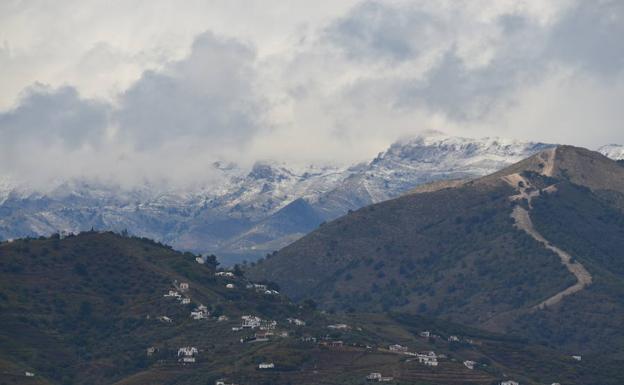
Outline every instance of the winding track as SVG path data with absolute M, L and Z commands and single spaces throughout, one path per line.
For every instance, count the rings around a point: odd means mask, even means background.
M 592 275 L 587 271 L 583 265 L 578 262 L 572 262 L 571 255 L 553 245 L 540 234 L 534 227 L 529 215 L 529 211 L 517 205 L 513 211 L 511 216 L 515 221 L 515 225 L 519 228 L 523 230 L 537 241 L 541 243 L 548 249 L 554 252 L 560 257 L 561 263 L 565 265 L 568 270 L 576 277 L 577 283 L 554 295 L 531 308 L 536 310 L 557 304 L 566 296 L 576 293 L 592 283 Z
M 523 230 L 534 239 L 559 256 L 561 263 L 577 278 L 577 283 L 552 296 L 532 307 L 532 310 L 538 310 L 559 303 L 564 297 L 580 291 L 592 283 L 592 276 L 583 265 L 578 262 L 572 262 L 572 256 L 554 245 L 541 235 L 534 227 L 529 212 L 532 208 L 532 199 L 540 194 L 538 190 L 531 188 L 530 184 L 525 178 L 518 174 L 512 174 L 501 178 L 506 182 L 518 190 L 518 194 L 510 197 L 510 200 L 515 201 L 526 199 L 528 202 L 529 211 L 517 204 L 514 208 L 511 215 L 515 222 L 516 227 Z M 552 175 L 553 166 L 554 150 L 552 154 L 549 154 L 544 170 L 544 175 L 548 176 Z M 547 187 L 544 191 L 549 192 L 557 191 L 555 185 Z

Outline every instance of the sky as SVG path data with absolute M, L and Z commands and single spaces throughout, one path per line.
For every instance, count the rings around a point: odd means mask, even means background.
M 397 139 L 432 130 L 469 137 L 496 136 L 526 140 L 573 144 L 594 149 L 607 143 L 624 143 L 624 1 L 542 0 L 357 1 L 353 0 L 164 1 L 4 0 L 0 4 L 0 175 L 44 184 L 52 178 L 95 177 L 130 184 L 146 181 L 183 184 L 207 178 L 212 161 L 225 160 L 247 165 L 259 160 L 273 159 L 285 162 L 348 164 L 369 159 Z

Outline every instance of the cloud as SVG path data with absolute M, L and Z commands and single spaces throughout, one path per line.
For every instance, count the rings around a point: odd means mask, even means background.
M 618 1 L 556 0 L 552 1 L 478 0 L 469 2 L 420 0 L 325 2 L 321 8 L 302 3 L 265 2 L 259 3 L 230 1 L 204 5 L 155 1 L 150 13 L 138 12 L 135 6 L 118 4 L 110 9 L 105 2 L 70 4 L 80 10 L 76 19 L 67 19 L 67 30 L 56 23 L 63 11 L 26 4 L 13 7 L 21 12 L 0 5 L 0 37 L 1 81 L 8 86 L 0 92 L 0 106 L 26 81 L 41 80 L 52 85 L 31 87 L 0 114 L 0 171 L 30 179 L 95 175 L 129 183 L 169 180 L 176 185 L 206 180 L 212 161 L 222 159 L 247 164 L 266 157 L 291 162 L 352 163 L 370 158 L 397 138 L 431 129 L 467 136 L 497 135 L 590 146 L 624 141 L 621 127 L 622 111 L 618 104 L 624 94 L 624 47 L 619 40 L 624 33 L 624 6 Z M 32 29 L 25 28 L 25 20 L 37 20 Z
M 401 2 L 365 1 L 331 24 L 323 37 L 328 44 L 339 48 L 351 71 L 356 70 L 358 74 L 344 82 L 341 91 L 343 109 L 358 108 L 366 112 L 372 107 L 391 120 L 392 115 L 415 116 L 414 125 L 442 125 L 442 129 L 465 135 L 509 135 L 529 139 L 547 136 L 551 141 L 566 142 L 571 137 L 568 131 L 555 122 L 569 112 L 562 107 L 574 104 L 590 120 L 605 122 L 605 126 L 598 128 L 612 141 L 623 141 L 613 125 L 619 115 L 618 109 L 592 108 L 576 87 L 570 87 L 569 82 L 577 81 L 594 94 L 607 95 L 619 94 L 624 66 L 624 48 L 619 37 L 624 34 L 624 6 L 619 1 L 602 1 L 590 4 L 582 1 L 540 2 L 471 2 L 435 3 L 423 1 Z M 556 98 L 569 99 L 567 103 L 548 103 L 553 109 L 542 120 L 524 119 L 520 121 L 531 121 L 532 127 L 520 128 L 511 118 L 518 119 L 517 112 L 536 99 L 540 89 L 548 89 L 548 94 Z M 595 136 L 586 129 L 576 127 L 581 131 L 573 136 L 577 144 L 593 145 Z M 606 79 L 609 83 L 594 84 Z M 530 138 L 529 132 L 539 134 Z M 380 112 L 379 105 L 387 106 Z M 359 126 L 357 120 L 350 125 Z
M 104 135 L 108 123 L 110 107 L 104 103 L 80 98 L 75 88 L 69 87 L 53 89 L 40 85 L 36 85 L 26 90 L 17 108 L 4 114 L 0 115 L 0 133 L 4 150 L 3 152 L 7 152 L 25 142 L 35 142 L 44 145 L 59 145 L 68 150 L 72 150 L 85 145 L 97 146 Z
M 233 39 L 226 39 L 207 32 L 196 37 L 187 58 L 169 63 L 160 71 L 147 71 L 113 103 L 81 98 L 76 89 L 71 87 L 52 88 L 39 85 L 28 88 L 16 108 L 0 113 L 0 140 L 3 174 L 19 179 L 25 176 L 38 180 L 40 185 L 53 178 L 69 178 L 82 176 L 99 177 L 121 183 L 172 180 L 180 185 L 198 179 L 202 181 L 210 178 L 210 163 L 217 159 L 236 158 L 260 129 L 263 118 L 263 102 L 254 87 L 255 73 L 252 68 L 255 58 L 253 49 Z
M 397 7 L 378 2 L 366 1 L 354 7 L 348 15 L 337 20 L 326 30 L 327 38 L 343 49 L 346 54 L 353 60 L 377 60 L 382 59 L 392 61 L 410 60 L 429 48 L 431 41 L 436 40 L 435 36 L 443 32 L 445 25 L 434 15 L 416 7 Z
M 234 40 L 220 38 L 208 32 L 202 34 L 195 39 L 189 56 L 181 61 L 170 64 L 162 71 L 148 71 L 121 96 L 119 110 L 116 115 L 120 128 L 120 135 L 131 142 L 139 149 L 143 150 L 161 146 L 166 142 L 187 140 L 191 142 L 199 140 L 205 145 L 205 150 L 216 150 L 225 146 L 239 148 L 249 141 L 259 129 L 263 113 L 261 99 L 254 87 L 255 75 L 253 68 L 254 56 L 253 49 Z
M 578 66 L 584 70 L 594 75 L 607 78 L 623 71 L 624 67 L 624 45 L 621 40 L 624 35 L 624 2 L 617 0 L 601 0 L 592 2 L 580 1 L 575 6 L 568 9 L 550 31 L 548 42 L 548 51 L 552 57 L 565 63 Z

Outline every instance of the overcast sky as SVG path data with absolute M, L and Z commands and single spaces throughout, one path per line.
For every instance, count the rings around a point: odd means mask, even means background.
M 53 1 L 3 0 L 0 6 L 0 174 L 41 182 L 47 178 L 95 175 L 127 181 L 169 179 L 179 183 L 203 177 L 212 160 L 225 159 L 247 164 L 258 159 L 275 159 L 292 162 L 324 162 L 347 163 L 368 159 L 398 138 L 433 129 L 464 136 L 496 136 L 580 145 L 591 148 L 624 141 L 624 1 L 545 0 L 355 1 L 350 0 L 218 1 Z

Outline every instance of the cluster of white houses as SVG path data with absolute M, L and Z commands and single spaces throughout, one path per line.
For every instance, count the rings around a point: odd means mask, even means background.
M 169 298 L 174 298 L 179 301 L 182 305 L 190 304 L 191 300 L 190 298 L 181 294 L 189 290 L 189 285 L 186 281 L 179 284 L 174 280 L 174 287 L 178 290 L 169 290 L 168 293 L 164 294 L 164 297 Z
M 436 355 L 436 353 L 432 351 L 421 352 L 417 353 L 409 352 L 408 347 L 397 344 L 393 344 L 388 347 L 388 350 L 391 352 L 412 356 L 420 363 L 429 366 L 437 367 L 439 363 L 438 360 L 441 356 Z
M 277 295 L 281 294 L 278 291 L 274 290 L 268 288 L 267 285 L 261 284 L 252 283 L 248 283 L 246 286 L 247 289 L 252 289 L 259 293 L 262 293 L 268 295 Z
M 278 295 L 280 294 L 277 290 L 269 289 L 267 285 L 263 284 L 259 284 L 250 282 L 247 282 L 246 287 L 247 289 L 251 289 L 256 291 L 256 292 L 268 295 Z M 225 278 L 233 280 L 237 278 L 237 277 L 233 272 L 229 271 L 219 271 L 215 273 L 216 278 L 217 277 Z M 236 288 L 236 284 L 229 282 L 224 286 L 228 289 L 232 289 Z
M 240 317 L 242 321 L 240 327 L 232 327 L 232 331 L 238 331 L 246 329 L 250 329 L 252 330 L 256 329 L 265 330 L 275 330 L 276 326 L 277 326 L 277 322 L 273 320 L 264 320 L 257 316 L 251 315 L 244 315 Z
M 191 298 L 180 294 L 189 291 L 190 287 L 189 283 L 185 282 L 178 283 L 175 280 L 173 286 L 178 290 L 169 290 L 164 296 L 164 297 L 177 299 L 182 305 L 191 304 Z M 190 312 L 190 317 L 194 320 L 203 320 L 208 319 L 211 315 L 206 306 L 202 304 L 200 304 Z M 172 321 L 168 316 L 162 316 L 158 318 L 164 322 L 171 323 Z M 218 322 L 226 321 L 230 318 L 224 315 L 220 315 L 217 319 Z M 232 274 L 228 272 L 224 272 L 224 273 Z
M 207 307 L 201 304 L 193 310 L 190 315 L 192 319 L 197 320 L 207 319 L 210 315 L 210 313 L 207 309 Z

